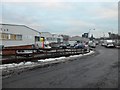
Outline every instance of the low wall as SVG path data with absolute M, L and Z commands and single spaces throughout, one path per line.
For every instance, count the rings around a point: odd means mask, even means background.
M 23 46 L 17 46 L 5 47 L 4 48 L 2 51 L 2 55 L 8 55 L 15 54 L 15 50 L 8 50 L 11 49 L 32 49 L 32 45 L 25 45 Z

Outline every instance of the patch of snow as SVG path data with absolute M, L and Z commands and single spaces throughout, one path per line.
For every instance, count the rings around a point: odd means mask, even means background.
M 48 58 L 50 59 L 39 60 L 37 61 L 46 62 L 57 60 L 54 58 Z
M 0 69 L 4 69 L 8 68 L 15 67 L 16 64 L 12 63 L 14 64 L 8 64 L 0 65 Z
M 61 57 L 57 58 L 54 59 L 58 60 L 61 59 L 65 59 L 67 57 Z
M 24 65 L 26 63 L 22 62 L 17 65 L 19 66 Z
M 42 60 L 38 60 L 38 62 L 49 62 L 58 60 L 62 60 L 66 59 L 67 61 L 67 59 L 79 57 L 89 55 L 95 52 L 93 51 L 88 52 L 90 53 L 76 55 L 72 55 L 68 57 L 63 57 L 55 58 L 51 58 Z M 36 63 L 30 61 L 26 62 L 23 62 L 16 64 L 17 63 L 7 64 L 0 65 L 0 69 L 4 69 L 16 67 L 28 65 L 34 65 Z
M 9 68 L 10 67 L 14 67 L 14 64 L 5 64 L 4 66 Z
M 29 61 L 30 62 L 26 62 L 25 65 L 29 65 L 33 64 L 33 63 Z
M 72 55 L 69 57 L 79 57 L 84 56 L 80 54 L 78 55 Z
M 85 55 L 89 55 L 94 53 L 94 51 L 90 51 L 89 53 L 83 54 Z
M 39 60 L 37 61 L 40 62 L 45 61 L 41 59 Z
M 57 58 L 52 58 L 41 60 L 39 60 L 37 61 L 46 62 L 58 60 L 65 59 L 67 57 L 61 57 Z

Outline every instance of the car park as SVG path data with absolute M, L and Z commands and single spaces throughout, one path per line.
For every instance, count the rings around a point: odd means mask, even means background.
M 85 52 L 90 52 L 90 49 L 88 43 L 78 43 L 80 44 L 76 44 L 74 47 L 74 48 L 79 49 L 84 49 Z

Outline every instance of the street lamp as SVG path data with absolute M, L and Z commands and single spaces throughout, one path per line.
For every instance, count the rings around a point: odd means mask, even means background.
M 103 31 L 103 40 L 105 40 L 105 33 Z

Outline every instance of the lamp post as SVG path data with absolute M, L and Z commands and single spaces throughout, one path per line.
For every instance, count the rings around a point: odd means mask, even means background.
M 105 33 L 103 31 L 103 40 L 105 40 Z

